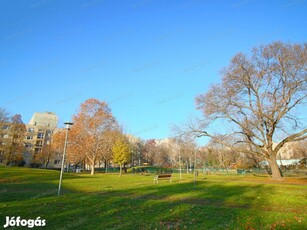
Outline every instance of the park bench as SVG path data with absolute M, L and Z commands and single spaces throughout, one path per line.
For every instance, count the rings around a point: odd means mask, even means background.
M 158 183 L 158 180 L 168 179 L 170 182 L 172 181 L 171 176 L 173 175 L 169 174 L 159 174 L 161 175 L 156 175 L 154 178 L 154 183 Z
M 245 175 L 246 171 L 245 169 L 237 169 L 237 174 L 241 175 Z

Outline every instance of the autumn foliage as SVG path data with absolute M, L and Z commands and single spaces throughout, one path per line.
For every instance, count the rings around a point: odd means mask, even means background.
M 102 158 L 103 158 L 105 147 L 108 143 L 107 133 L 118 128 L 117 123 L 115 119 L 112 114 L 110 109 L 106 102 L 95 99 L 89 99 L 82 103 L 78 113 L 73 116 L 73 122 L 74 124 L 71 131 L 71 136 L 70 140 L 74 147 L 72 147 L 72 153 L 78 156 L 79 159 L 85 159 L 91 167 L 91 173 L 93 176 L 96 162 Z

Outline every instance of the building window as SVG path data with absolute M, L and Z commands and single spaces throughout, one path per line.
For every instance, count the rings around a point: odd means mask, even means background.
M 3 125 L 2 128 L 3 130 L 7 130 L 11 127 L 8 125 Z
M 25 147 L 28 148 L 30 148 L 34 146 L 30 143 L 25 143 Z
M 27 136 L 26 139 L 29 140 L 33 140 L 33 136 Z
M 43 139 L 44 137 L 44 133 L 38 133 L 37 138 L 38 139 Z
M 34 132 L 34 128 L 28 128 L 28 132 L 33 133 Z
M 43 142 L 41 141 L 37 141 L 36 144 L 37 147 L 42 147 L 43 146 Z
M 41 152 L 41 149 L 39 148 L 35 148 L 34 152 L 36 153 L 34 154 L 37 154 Z
M 59 160 L 54 160 L 54 164 L 56 165 L 60 164 L 61 161 Z

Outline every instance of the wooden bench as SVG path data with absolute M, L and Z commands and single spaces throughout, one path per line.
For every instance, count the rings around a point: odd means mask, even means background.
M 158 183 L 158 180 L 168 179 L 170 182 L 172 181 L 171 176 L 173 175 L 169 174 L 159 174 L 161 175 L 156 175 L 154 178 L 154 183 Z

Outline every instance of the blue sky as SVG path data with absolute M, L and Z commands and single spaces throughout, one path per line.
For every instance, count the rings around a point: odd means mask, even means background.
M 6 108 L 11 114 L 20 113 L 27 124 L 34 112 L 53 111 L 60 117 L 60 125 L 71 118 L 82 102 L 89 98 L 97 98 L 108 102 L 119 123 L 124 126 L 125 131 L 145 139 L 154 138 L 164 138 L 171 135 L 170 126 L 186 121 L 190 117 L 201 116 L 195 108 L 194 99 L 196 95 L 203 93 L 214 83 L 219 82 L 220 70 L 229 64 L 230 58 L 239 52 L 248 53 L 253 47 L 278 40 L 286 42 L 306 42 L 307 32 L 307 2 L 303 0 L 275 1 L 255 1 L 251 0 L 225 1 L 193 0 L 189 1 L 143 0 L 120 1 L 110 0 L 65 1 L 49 0 L 0 0 L 0 64 L 1 88 L 0 107 Z

